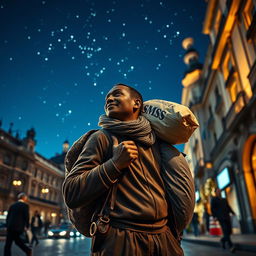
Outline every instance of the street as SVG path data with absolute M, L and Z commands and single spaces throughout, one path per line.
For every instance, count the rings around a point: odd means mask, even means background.
M 67 256 L 75 256 L 73 255 L 82 256 L 88 256 L 90 251 L 90 240 L 86 238 L 78 238 L 76 239 L 72 239 L 68 240 L 64 239 L 48 239 L 40 240 L 40 244 L 36 247 L 34 247 L 34 251 L 33 256 L 58 256 L 62 255 Z M 219 256 L 232 255 L 231 253 L 223 251 L 222 249 L 209 246 L 204 246 L 192 243 L 183 242 L 182 246 L 184 250 L 185 256 Z M 26 255 L 13 243 L 12 252 L 12 256 L 21 256 Z M 256 254 L 254 253 L 237 251 L 234 255 L 239 256 L 252 256 Z M 0 255 L 3 255 L 3 251 L 4 243 L 2 240 L 0 243 Z

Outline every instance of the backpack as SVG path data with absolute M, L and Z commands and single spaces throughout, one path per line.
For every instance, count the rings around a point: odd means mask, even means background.
M 76 229 L 82 234 L 87 237 L 90 237 L 90 227 L 91 223 L 97 215 L 101 208 L 105 198 L 106 198 L 107 194 L 103 194 L 99 199 L 94 201 L 89 205 L 85 207 L 81 207 L 73 209 L 71 209 L 66 205 L 68 216 L 71 222 Z M 92 130 L 81 136 L 77 141 L 76 140 L 67 153 L 65 159 L 65 177 L 68 175 L 76 161 L 84 146 L 89 137 L 98 130 Z M 110 144 L 103 161 L 106 161 L 112 157 L 112 153 L 113 143 L 112 139 L 109 133 L 105 129 L 101 129 L 106 136 Z

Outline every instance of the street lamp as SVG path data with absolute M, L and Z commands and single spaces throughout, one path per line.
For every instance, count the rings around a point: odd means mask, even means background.
M 49 193 L 49 189 L 47 188 L 42 188 L 41 192 L 44 194 L 45 194 Z
M 206 161 L 205 166 L 207 169 L 211 169 L 213 167 L 212 162 L 207 162 Z
M 20 180 L 13 180 L 12 184 L 15 186 L 21 186 L 22 185 L 22 181 Z

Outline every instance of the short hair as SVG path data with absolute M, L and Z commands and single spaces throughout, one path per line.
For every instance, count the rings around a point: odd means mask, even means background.
M 128 85 L 120 83 L 119 83 L 114 86 L 122 85 L 120 86 L 124 86 L 128 88 L 129 88 L 129 89 L 131 93 L 132 97 L 137 98 L 141 101 L 141 105 L 139 110 L 139 114 L 141 114 L 143 107 L 143 98 L 140 92 L 134 88 Z
M 22 192 L 20 193 L 19 193 L 17 197 L 18 199 L 19 200 L 25 198 L 23 197 L 27 197 L 26 193 Z

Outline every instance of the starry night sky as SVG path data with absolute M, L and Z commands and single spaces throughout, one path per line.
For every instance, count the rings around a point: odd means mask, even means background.
M 105 95 L 112 86 L 117 83 L 124 83 L 135 87 L 142 93 L 145 100 L 156 98 L 177 102 L 181 102 L 181 81 L 186 67 L 183 61 L 184 50 L 181 45 L 182 39 L 192 36 L 195 40 L 195 46 L 201 56 L 199 61 L 203 62 L 208 44 L 208 37 L 201 33 L 207 3 L 203 0 L 114 0 L 76 0 L 72 1 L 62 0 L 46 0 L 42 1 L 32 0 L 0 0 L 0 118 L 3 123 L 2 129 L 8 130 L 10 122 L 14 123 L 14 134 L 18 131 L 21 137 L 25 136 L 27 129 L 34 127 L 36 131 L 36 151 L 46 157 L 53 157 L 56 152 L 61 153 L 63 140 L 68 139 L 71 144 L 86 131 L 97 128 L 98 118 L 104 111 L 103 107 Z

